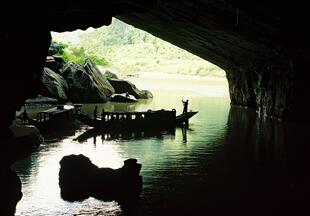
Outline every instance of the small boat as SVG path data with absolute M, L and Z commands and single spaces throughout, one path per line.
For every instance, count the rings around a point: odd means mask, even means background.
M 137 102 L 137 100 L 134 96 L 127 93 L 123 93 L 121 94 L 113 94 L 111 97 L 110 101 L 115 102 Z
M 177 126 L 188 125 L 188 119 L 199 112 L 192 112 L 192 111 L 176 116 L 176 110 L 165 110 L 157 110 L 155 111 L 149 110 L 145 112 L 104 112 L 101 119 L 97 119 L 91 118 L 86 114 L 80 113 L 76 116 L 78 120 L 85 124 L 95 128 L 99 128 L 104 129 L 110 131 L 115 131 L 130 130 L 128 131 L 136 130 L 140 131 L 155 130 L 171 130 Z
M 54 126 L 61 127 L 65 126 L 69 123 L 73 123 L 71 122 L 75 121 L 74 115 L 76 115 L 78 110 L 80 109 L 80 106 L 66 105 L 60 105 L 37 113 L 37 115 L 36 119 L 32 119 L 28 118 L 28 122 L 36 127 L 41 130 L 47 129 L 51 127 L 56 127 Z

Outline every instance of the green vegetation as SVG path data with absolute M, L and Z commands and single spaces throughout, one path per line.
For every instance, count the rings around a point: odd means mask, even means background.
M 84 63 L 86 59 L 91 59 L 95 64 L 103 66 L 107 66 L 109 65 L 107 61 L 103 57 L 99 57 L 99 56 L 93 53 L 86 52 L 85 48 L 80 46 L 78 47 L 69 47 L 68 45 L 61 42 L 54 42 L 56 41 L 52 42 L 59 48 L 58 52 L 55 54 L 62 56 L 65 62 L 72 61 L 77 63 L 82 64 Z
M 82 33 L 78 34 L 79 40 L 74 44 L 70 44 L 67 40 L 68 46 L 62 54 L 66 60 L 74 61 L 78 63 L 83 63 L 85 58 L 90 58 L 98 65 L 107 66 L 118 73 L 123 75 L 128 74 L 142 72 L 156 72 L 208 76 L 225 77 L 225 72 L 216 66 L 194 55 L 154 36 L 144 31 L 135 28 L 117 19 L 113 19 L 111 26 L 106 26 L 96 29 L 90 29 Z M 53 34 L 54 40 L 60 42 L 65 42 L 66 40 L 59 35 Z

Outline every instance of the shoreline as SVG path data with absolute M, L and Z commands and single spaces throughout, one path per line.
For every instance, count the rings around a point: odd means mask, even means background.
M 124 78 L 130 81 L 140 89 L 149 89 L 152 93 L 166 91 L 178 91 L 179 93 L 199 96 L 216 97 L 229 97 L 229 89 L 228 82 L 225 76 L 224 78 L 217 77 L 203 77 L 191 75 L 175 74 L 158 73 L 150 72 L 141 72 L 136 74 L 138 75 L 135 77 L 130 77 Z
M 193 80 L 197 80 L 216 81 L 227 81 L 227 78 L 225 77 L 220 77 L 202 76 L 195 75 L 179 74 L 168 73 L 154 72 L 137 72 L 138 77 L 137 78 L 151 78 L 170 79 Z

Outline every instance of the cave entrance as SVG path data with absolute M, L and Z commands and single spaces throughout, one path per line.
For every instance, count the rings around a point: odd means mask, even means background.
M 229 97 L 228 85 L 226 77 L 225 71 L 213 64 L 165 41 L 153 35 L 125 23 L 118 19 L 113 18 L 111 25 L 101 27 L 97 29 L 89 28 L 85 31 L 79 30 L 61 33 L 52 32 L 52 44 L 57 52 L 53 54 L 62 56 L 66 62 L 71 61 L 79 64 L 83 64 L 86 58 L 91 59 L 102 73 L 108 72 L 112 76 L 116 75 L 120 79 L 128 79 L 138 87 L 152 90 L 163 89 L 188 91 L 213 97 Z

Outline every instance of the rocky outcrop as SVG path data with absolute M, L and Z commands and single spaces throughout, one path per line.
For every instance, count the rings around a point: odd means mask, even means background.
M 58 44 L 54 42 L 51 42 L 50 46 L 48 50 L 48 55 L 51 56 L 56 54 L 62 50 L 63 48 Z
M 20 125 L 16 123 L 13 123 L 9 128 L 13 133 L 15 137 L 15 143 L 21 147 L 20 149 L 24 149 L 25 155 L 29 154 L 41 144 L 43 140 L 43 138 L 39 130 L 35 127 L 31 125 Z
M 147 90 L 143 90 L 141 91 L 133 84 L 129 81 L 117 79 L 109 79 L 109 81 L 115 90 L 115 93 L 118 94 L 127 93 L 127 92 L 131 95 L 132 95 L 137 99 L 145 99 L 152 98 L 153 96 L 151 92 Z
M 153 98 L 153 94 L 148 90 L 141 90 L 140 93 L 140 98 L 142 99 L 146 99 Z
M 114 73 L 109 70 L 105 70 L 105 71 L 103 75 L 107 80 L 112 79 L 118 79 L 118 76 Z
M 44 68 L 43 76 L 42 77 L 42 81 L 41 94 L 45 96 L 58 99 L 60 101 L 67 101 L 68 99 L 67 94 L 68 90 L 68 86 L 67 83 L 63 77 L 55 72 L 48 68 Z
M 46 67 L 57 73 L 61 73 L 60 72 L 63 66 L 64 62 L 63 58 L 60 56 L 47 56 L 46 63 L 45 62 L 45 67 Z
M 66 80 L 69 88 L 68 92 L 68 96 L 71 102 L 83 102 L 87 103 L 91 102 L 95 103 L 99 103 L 108 102 L 109 98 L 114 92 L 113 88 L 104 78 L 102 74 L 94 64 L 90 60 L 86 60 L 85 64 L 83 66 L 76 63 L 70 62 L 66 63 L 63 69 L 62 75 Z
M 141 168 L 141 164 L 138 164 L 136 159 L 129 159 L 125 161 L 123 167 L 118 169 L 104 168 L 99 168 L 90 161 L 90 159 L 81 154 L 79 155 L 71 155 L 63 157 L 60 162 L 59 181 L 59 185 L 61 189 L 61 195 L 63 199 L 71 201 L 86 199 L 90 196 L 104 200 L 116 200 L 122 203 L 130 202 L 137 199 L 142 188 L 142 178 L 139 174 Z
M 1 167 L 0 172 L 0 187 L 2 199 L 1 202 L 2 202 L 0 210 L 0 215 L 11 216 L 15 215 L 15 212 L 16 206 L 18 202 L 22 197 L 21 186 L 21 182 L 18 176 L 9 168 L 5 168 Z
M 115 92 L 114 88 L 112 86 L 103 75 L 101 72 L 97 67 L 90 59 L 86 59 L 84 64 L 83 66 L 85 70 L 88 74 L 94 78 L 94 82 L 108 97 Z

